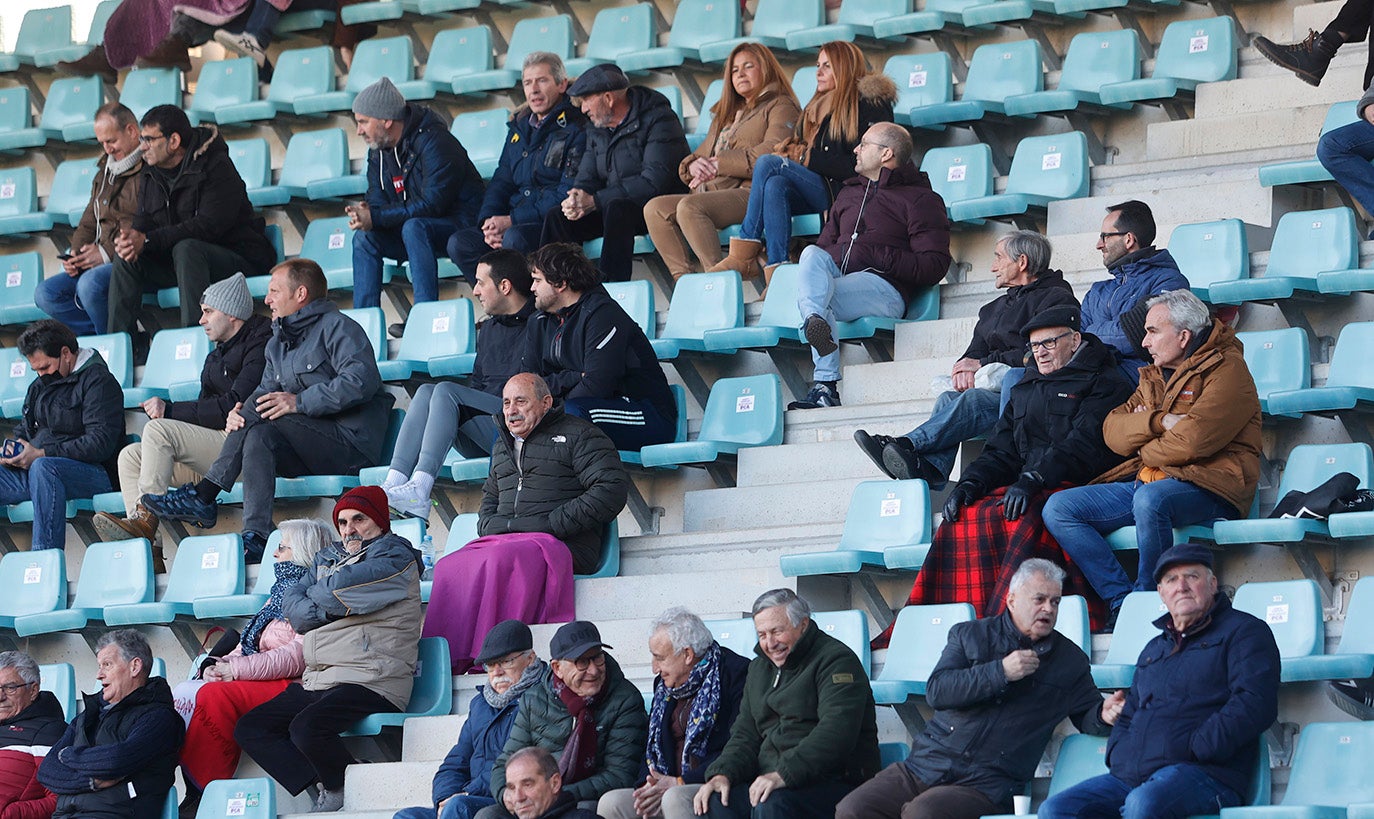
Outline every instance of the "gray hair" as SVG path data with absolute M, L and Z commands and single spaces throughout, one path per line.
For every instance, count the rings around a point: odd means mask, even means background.
M 119 629 L 104 633 L 98 640 L 96 646 L 97 653 L 106 647 L 112 645 L 117 647 L 122 659 L 127 663 L 135 659 L 140 659 L 143 670 L 142 675 L 145 679 L 150 675 L 152 667 L 152 653 L 147 639 L 139 632 L 133 629 Z
M 1167 308 L 1171 323 L 1175 330 L 1187 330 L 1195 338 L 1211 324 L 1210 314 L 1205 304 L 1188 289 L 1179 289 L 1163 292 L 1147 300 L 1147 309 L 1163 304 Z
M 567 80 L 566 66 L 558 55 L 547 51 L 531 51 L 525 57 L 522 64 L 522 72 L 534 65 L 543 65 L 548 67 L 555 82 L 561 84 Z
M 1051 561 L 1041 558 L 1030 558 L 1021 563 L 1012 577 L 1009 584 L 1009 594 L 1017 591 L 1034 576 L 1037 575 L 1062 586 L 1066 576 L 1065 570 Z
M 704 656 L 714 639 L 711 632 L 697 615 L 682 607 L 672 607 L 662 613 L 651 622 L 650 631 L 651 636 L 661 630 L 665 632 L 671 643 L 675 652 L 680 652 L 690 647 L 698 658 Z
M 513 752 L 506 762 L 507 769 L 517 761 L 529 758 L 536 764 L 541 774 L 546 781 L 559 773 L 558 764 L 551 752 L 540 746 L 525 746 Z
M 306 568 L 311 568 L 319 551 L 333 542 L 336 536 L 335 531 L 324 521 L 317 519 L 295 519 L 281 522 L 278 527 L 283 542 L 288 543 L 292 549 L 291 562 Z
M 792 589 L 780 588 L 768 591 L 759 596 L 754 602 L 751 612 L 751 616 L 756 616 L 764 610 L 778 606 L 785 606 L 789 622 L 794 627 L 798 626 L 805 620 L 810 618 L 812 611 L 807 602 L 799 597 Z
M 1049 240 L 1038 232 L 1027 230 L 1019 230 L 1006 234 L 998 242 L 1004 245 L 1004 253 L 1014 261 L 1023 255 L 1027 258 L 1028 272 L 1033 278 L 1048 269 L 1051 260 L 1052 246 Z
M 26 653 L 19 651 L 6 651 L 0 654 L 0 670 L 7 668 L 13 668 L 24 683 L 29 684 L 40 684 L 41 674 L 38 665 L 34 659 Z

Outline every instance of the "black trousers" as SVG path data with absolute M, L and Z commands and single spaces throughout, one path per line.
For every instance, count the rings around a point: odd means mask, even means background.
M 850 791 L 852 786 L 838 782 L 826 782 L 795 788 L 786 787 L 772 791 L 765 801 L 756 806 L 750 806 L 749 791 L 750 783 L 732 785 L 729 795 L 729 806 L 724 805 L 718 794 L 712 794 L 706 816 L 710 819 L 833 819 L 836 804 Z
M 343 788 L 346 767 L 356 761 L 347 749 L 339 734 L 360 718 L 379 712 L 395 713 L 399 709 L 379 694 L 357 684 L 344 684 L 320 691 L 308 691 L 294 682 L 281 694 L 243 715 L 235 728 L 234 739 L 271 777 L 296 796 L 316 781 L 328 791 Z
M 598 238 L 604 239 L 598 265 L 604 282 L 621 282 L 631 280 L 635 236 L 648 233 L 643 214 L 643 204 L 631 199 L 616 199 L 576 221 L 569 221 L 557 207 L 546 214 L 540 245 L 555 242 L 573 242 L 578 244 Z
M 181 327 L 196 326 L 200 317 L 200 300 L 207 286 L 239 272 L 251 277 L 262 272 L 233 250 L 197 239 L 184 239 L 174 245 L 169 258 L 144 255 L 131 264 L 118 257 L 114 258 L 108 297 L 108 333 L 134 332 L 144 292 L 176 285 L 179 290 Z

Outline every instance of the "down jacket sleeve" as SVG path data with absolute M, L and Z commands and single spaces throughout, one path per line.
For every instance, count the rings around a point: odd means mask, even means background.
M 79 409 L 82 430 L 80 434 L 63 440 L 50 440 L 40 425 L 40 419 L 31 418 L 26 405 L 23 425 L 26 439 L 42 447 L 48 456 L 69 458 L 91 464 L 102 464 L 116 452 L 124 435 L 123 392 L 115 378 L 102 363 L 88 362 L 79 375 L 78 396 L 80 400 Z M 29 394 L 31 399 L 41 382 L 36 380 L 31 386 Z
M 231 668 L 234 680 L 286 680 L 300 678 L 305 669 L 305 664 L 301 640 L 297 638 L 284 645 L 271 650 L 258 652 L 247 656 L 241 655 L 226 657 Z
M 296 631 L 302 634 L 345 616 L 370 613 L 407 598 L 410 592 L 408 573 L 416 568 L 416 555 L 408 542 L 394 534 L 386 534 L 375 540 L 357 555 L 340 558 L 344 548 L 337 543 L 317 556 L 315 577 L 308 573 L 298 584 L 287 589 L 283 597 L 283 612 Z

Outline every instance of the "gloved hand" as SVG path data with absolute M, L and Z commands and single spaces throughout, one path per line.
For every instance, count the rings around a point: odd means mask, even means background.
M 945 522 L 952 522 L 957 520 L 961 508 L 975 501 L 981 497 L 983 493 L 973 483 L 961 482 L 956 485 L 947 498 L 943 510 L 943 518 Z
M 1027 511 L 1031 498 L 1041 491 L 1042 487 L 1040 479 L 1032 473 L 1023 473 L 1017 481 L 1007 489 L 1001 502 L 1003 509 L 1004 518 L 1009 521 L 1015 521 Z

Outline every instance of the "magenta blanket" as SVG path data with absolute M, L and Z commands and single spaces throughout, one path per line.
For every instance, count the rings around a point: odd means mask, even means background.
M 185 13 L 211 25 L 222 25 L 235 18 L 249 6 L 250 0 L 124 0 L 107 21 L 104 39 L 104 46 L 109 64 L 116 69 L 123 69 L 134 65 L 136 59 L 151 53 L 169 33 L 174 13 Z M 289 7 L 291 0 L 268 0 L 276 9 L 284 11 Z
M 523 533 L 480 537 L 456 552 L 444 556 L 435 564 L 433 585 L 423 627 L 423 637 L 443 636 L 449 643 L 454 673 L 464 673 L 473 666 L 483 638 L 493 625 L 508 619 L 517 619 L 527 624 L 558 623 L 576 620 L 571 552 L 565 544 L 552 535 Z

